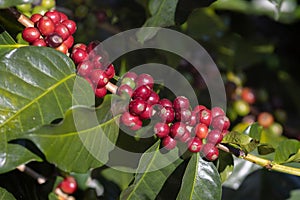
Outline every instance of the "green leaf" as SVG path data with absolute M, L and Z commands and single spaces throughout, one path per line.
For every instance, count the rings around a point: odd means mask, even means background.
M 266 155 L 274 152 L 276 150 L 273 148 L 274 147 L 268 144 L 260 144 L 257 148 L 259 154 L 262 155 Z
M 144 173 L 137 173 L 134 180 L 133 184 L 121 193 L 120 199 L 132 200 L 155 199 L 155 198 L 161 189 L 164 183 L 170 175 L 183 160 L 181 159 L 176 159 L 175 161 L 171 162 L 175 158 L 177 158 L 178 154 L 178 149 L 174 149 L 166 154 L 162 154 L 159 149 L 160 141 L 158 141 L 145 152 L 141 158 L 137 171 L 140 172 L 144 171 Z M 161 168 L 165 163 L 167 166 L 163 168 Z M 170 162 L 171 164 L 167 165 Z
M 32 0 L 0 0 L 0 8 L 7 8 L 22 4 L 32 3 L 34 1 Z
M 26 46 L 27 45 L 17 44 L 11 36 L 0 26 L 0 57 L 4 55 L 6 53 L 14 49 L 24 46 Z
M 15 200 L 15 197 L 10 193 L 3 188 L 0 187 L 0 200 Z
M 247 153 L 253 151 L 257 146 L 259 144 L 258 141 L 255 140 L 247 135 L 243 133 L 235 132 L 237 131 L 232 131 L 223 138 L 222 143 L 225 143 L 230 144 L 236 146 L 237 146 Z
M 247 134 L 252 138 L 258 141 L 260 141 L 261 135 L 261 133 L 263 129 L 264 128 L 257 123 L 255 123 L 251 124 L 249 127 L 248 125 L 247 129 L 243 132 Z
M 151 17 L 147 19 L 143 26 L 144 27 L 163 27 L 170 26 L 175 24 L 174 20 L 176 8 L 178 1 L 179 0 L 150 0 L 149 3 L 148 7 L 151 15 Z M 137 33 L 137 37 L 139 42 L 143 43 L 148 40 L 155 36 L 157 32 L 157 29 L 153 30 L 145 29 L 141 28 Z
M 25 135 L 24 137 L 33 141 L 42 151 L 45 155 L 47 160 L 52 163 L 55 163 L 61 170 L 68 171 L 83 173 L 92 168 L 99 167 L 106 163 L 109 158 L 109 152 L 114 149 L 118 136 L 119 131 L 118 122 L 118 117 L 113 118 L 113 115 L 111 111 L 111 95 L 107 95 L 103 103 L 96 110 L 86 107 L 75 107 L 67 111 L 63 121 L 59 124 L 51 125 L 47 125 L 32 131 Z
M 133 174 L 128 172 L 124 172 L 119 170 L 117 170 L 113 168 L 106 168 L 108 169 L 104 169 L 100 174 L 108 180 L 112 181 L 117 184 L 120 188 L 122 190 L 126 189 L 129 185 L 133 179 Z
M 295 161 L 299 161 L 300 153 L 300 143 L 298 140 L 292 139 L 288 139 L 283 141 L 279 144 L 279 146 L 275 149 L 275 153 L 274 162 L 279 163 L 279 164 L 282 163 Z
M 200 200 L 216 200 L 221 199 L 221 182 L 220 177 L 216 168 L 212 162 L 207 162 L 200 158 L 199 154 L 194 154 L 189 162 L 183 177 L 182 184 L 179 193 L 177 197 L 178 200 L 184 199 L 189 200 L 195 199 Z
M 294 189 L 296 190 L 292 190 L 290 193 L 290 198 L 286 200 L 299 200 L 300 198 L 300 189 Z
M 91 105 L 89 101 L 89 97 L 93 97 L 93 93 L 88 83 L 80 77 L 75 83 L 76 76 L 74 63 L 65 55 L 53 49 L 40 47 L 34 47 L 24 47 L 12 50 L 0 56 L 0 72 L 1 76 L 0 83 L 0 134 L 4 134 L 1 141 L 4 145 L 0 145 L 0 153 L 2 161 L 0 165 L 4 170 L 13 169 L 21 164 L 37 158 L 20 146 L 9 144 L 5 144 L 14 139 L 21 138 L 24 133 L 43 124 L 50 124 L 52 120 L 63 117 L 66 110 L 70 108 L 73 104 Z M 15 153 L 16 151 L 25 153 L 22 157 Z M 80 90 L 80 96 L 76 95 Z M 1 38 L 9 38 L 5 36 Z
M 234 168 L 234 163 L 232 154 L 230 153 L 225 152 L 220 150 L 219 152 L 219 156 L 217 165 L 218 171 L 220 175 L 221 181 L 222 183 L 227 180 L 230 175 L 231 175 Z

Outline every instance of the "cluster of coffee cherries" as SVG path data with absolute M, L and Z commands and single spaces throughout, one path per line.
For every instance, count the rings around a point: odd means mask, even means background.
M 16 8 L 21 12 L 28 17 L 31 17 L 32 14 L 34 14 L 38 13 L 43 15 L 46 12 L 54 8 L 56 4 L 56 1 L 54 0 L 33 0 L 32 3 L 28 3 L 17 5 Z
M 117 91 L 118 96 L 126 94 L 130 97 L 130 101 L 126 110 L 121 116 L 121 123 L 130 129 L 135 131 L 138 130 L 143 126 L 143 122 L 148 119 L 155 120 L 154 133 L 159 139 L 161 137 L 162 145 L 165 149 L 170 150 L 176 147 L 179 142 L 186 144 L 189 151 L 195 153 L 200 151 L 207 160 L 212 161 L 217 160 L 219 153 L 217 146 L 222 140 L 226 133 L 227 135 L 230 122 L 222 108 L 218 107 L 211 108 L 211 110 L 202 105 L 197 105 L 192 109 L 188 98 L 184 96 L 178 96 L 172 101 L 165 98 L 160 99 L 159 95 L 153 90 L 154 81 L 151 75 L 147 74 L 142 74 L 138 75 L 133 72 L 128 72 L 123 77 L 120 85 Z
M 66 54 L 71 47 L 73 46 L 74 40 L 73 36 L 72 36 L 75 32 L 77 28 L 76 23 L 72 20 L 68 19 L 68 18 L 64 13 L 54 10 L 53 11 L 49 11 L 44 14 L 46 15 L 37 14 L 33 14 L 30 19 L 34 23 L 34 27 L 27 27 L 23 30 L 22 34 L 22 38 L 26 41 L 30 43 L 30 45 L 37 46 L 46 46 L 54 48 Z
M 81 43 L 75 44 L 72 50 L 71 57 L 77 67 L 77 74 L 83 77 L 89 82 L 95 93 L 96 97 L 103 98 L 107 93 L 106 86 L 115 75 L 115 70 L 113 64 L 108 64 L 108 58 L 105 52 L 100 49 L 98 49 L 100 42 L 94 41 L 86 45 Z M 97 50 L 93 49 L 97 48 Z
M 72 196 L 71 196 L 77 189 L 77 183 L 74 177 L 72 176 L 67 176 L 59 183 L 55 190 L 55 192 L 60 200 L 73 200 L 76 199 Z

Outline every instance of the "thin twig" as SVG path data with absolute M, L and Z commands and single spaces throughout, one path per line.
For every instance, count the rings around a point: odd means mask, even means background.
M 27 174 L 33 178 L 36 179 L 39 184 L 42 184 L 46 182 L 46 178 L 45 178 L 40 174 L 35 171 L 27 166 L 23 164 L 17 167 L 18 170 Z

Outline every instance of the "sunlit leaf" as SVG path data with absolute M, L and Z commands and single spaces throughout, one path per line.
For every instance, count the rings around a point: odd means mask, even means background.
M 176 8 L 178 1 L 179 0 L 150 0 L 148 5 L 150 13 L 151 13 L 151 17 L 147 19 L 148 20 L 144 23 L 143 27 L 164 27 L 174 25 L 174 20 Z M 157 29 L 145 29 L 141 28 L 137 33 L 137 35 L 138 41 L 142 43 L 150 39 L 156 35 Z
M 34 1 L 32 0 L 1 0 L 0 3 L 0 8 L 7 8 L 22 4 L 32 3 Z
M 277 163 L 281 163 L 295 161 L 299 161 L 300 155 L 300 142 L 297 140 L 292 139 L 289 139 L 282 141 L 279 145 L 275 150 L 275 156 L 274 161 Z
M 164 183 L 170 175 L 182 161 L 181 159 L 177 159 L 171 163 L 169 159 L 174 160 L 178 155 L 178 150 L 174 149 L 167 154 L 162 154 L 159 149 L 160 143 L 158 140 L 153 146 L 149 148 L 141 158 L 137 171 L 142 173 L 137 173 L 134 180 L 133 184 L 121 193 L 120 199 L 127 199 L 125 200 L 134 199 L 139 200 L 154 199 L 157 195 L 161 189 Z M 168 166 L 161 168 L 165 163 Z M 170 163 L 169 166 L 166 163 Z
M 204 161 L 198 154 L 194 154 L 188 164 L 183 177 L 181 187 L 177 197 L 178 200 L 185 199 L 192 200 L 216 200 L 221 199 L 221 182 L 220 177 L 216 168 L 213 163 Z

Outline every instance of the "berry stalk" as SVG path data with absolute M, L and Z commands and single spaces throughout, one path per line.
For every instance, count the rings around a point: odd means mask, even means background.
M 27 174 L 33 178 L 36 179 L 39 184 L 42 184 L 46 182 L 46 178 L 45 178 L 40 174 L 35 171 L 27 166 L 23 164 L 17 167 L 18 170 Z
M 241 150 L 231 146 L 229 147 L 225 146 L 221 144 L 218 144 L 217 147 L 222 150 L 226 152 L 231 153 L 236 156 L 245 160 L 249 161 L 253 163 L 261 166 L 266 169 L 276 171 L 293 175 L 300 176 L 300 169 L 282 165 L 280 164 L 275 163 L 270 160 L 265 159 L 260 157 L 255 156 L 251 154 L 248 154 Z
M 17 9 L 13 8 L 8 8 L 8 9 L 17 20 L 19 22 L 26 27 L 34 27 L 34 23 L 27 17 L 19 12 Z

